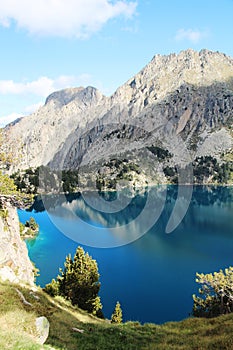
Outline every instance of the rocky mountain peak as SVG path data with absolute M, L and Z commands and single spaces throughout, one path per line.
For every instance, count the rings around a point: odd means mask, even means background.
M 44 106 L 32 114 L 21 119 L 15 124 L 8 125 L 5 129 L 5 136 L 8 141 L 8 151 L 13 153 L 17 162 L 13 170 L 17 167 L 22 168 L 26 168 L 48 163 L 71 132 L 73 132 L 78 126 L 83 127 L 95 117 L 94 111 L 99 104 L 104 104 L 106 97 L 94 87 L 78 88 L 70 88 L 55 92 L 48 96 Z M 15 144 L 20 146 L 15 150 Z
M 91 104 L 98 102 L 103 96 L 96 88 L 89 86 L 87 87 L 68 88 L 58 91 L 54 92 L 48 96 L 45 102 L 45 106 L 49 104 L 53 104 L 55 107 L 60 108 L 67 105 L 73 101 L 78 104 L 80 103 Z
M 52 102 L 55 103 L 62 105 L 60 106 L 65 105 L 72 101 L 84 88 L 82 87 L 78 87 L 76 88 L 69 88 L 56 91 L 52 93 L 46 98 L 45 105 L 46 105 Z
M 162 101 L 169 95 L 184 85 L 194 86 L 197 88 L 210 86 L 214 84 L 225 84 L 226 87 L 233 90 L 233 59 L 221 53 L 204 49 L 199 52 L 192 49 L 188 49 L 177 54 L 173 53 L 168 55 L 155 55 L 151 61 L 140 72 L 130 79 L 122 86 L 118 88 L 112 97 L 114 101 L 123 105 L 132 110 L 132 114 L 138 113 L 146 107 Z

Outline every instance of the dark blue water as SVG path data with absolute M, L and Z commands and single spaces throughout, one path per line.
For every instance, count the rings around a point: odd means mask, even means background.
M 117 300 L 121 303 L 125 320 L 138 320 L 142 322 L 154 322 L 159 323 L 187 318 L 192 309 L 192 294 L 197 292 L 198 286 L 195 282 L 195 272 L 212 272 L 233 265 L 233 188 L 228 187 L 198 187 L 194 188 L 191 201 L 187 212 L 182 221 L 170 235 L 165 233 L 167 223 L 174 207 L 177 195 L 177 187 L 169 186 L 166 193 L 154 188 L 151 197 L 154 201 L 148 212 L 143 213 L 146 220 L 140 219 L 137 223 L 136 219 L 145 208 L 148 197 L 147 193 L 139 194 L 133 198 L 129 198 L 129 202 L 124 209 L 109 213 L 101 207 L 102 211 L 93 209 L 96 198 L 89 205 L 93 194 L 89 194 L 89 204 L 80 196 L 70 197 L 65 202 L 64 197 L 52 197 L 46 204 L 47 211 L 43 211 L 42 203 L 38 201 L 33 212 L 19 211 L 19 216 L 23 223 L 32 215 L 40 225 L 40 231 L 38 236 L 35 240 L 27 242 L 30 257 L 40 270 L 40 275 L 37 279 L 37 283 L 42 286 L 50 282 L 52 278 L 56 277 L 68 253 L 74 254 L 78 245 L 82 246 L 91 256 L 97 260 L 101 277 L 101 287 L 100 296 L 104 306 L 103 310 L 106 317 L 110 317 Z M 90 243 L 89 235 L 94 235 L 93 246 L 97 241 L 101 242 L 101 235 L 112 245 L 117 243 L 115 236 L 119 237 L 122 231 L 122 244 L 128 241 L 144 232 L 144 227 L 149 222 L 156 206 L 160 207 L 162 198 L 166 200 L 158 219 L 145 235 L 128 244 L 113 248 L 98 248 L 85 245 L 85 236 Z M 114 203 L 113 193 L 103 199 L 108 204 Z M 76 242 L 66 236 L 71 232 L 71 236 Z M 108 226 L 107 232 L 99 231 Z M 113 231 L 113 227 L 118 227 L 120 231 Z M 75 214 L 76 220 L 70 213 Z

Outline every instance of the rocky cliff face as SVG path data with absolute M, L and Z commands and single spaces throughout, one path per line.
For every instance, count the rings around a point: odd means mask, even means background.
M 88 122 L 96 116 L 94 112 L 100 103 L 104 105 L 105 97 L 99 91 L 91 87 L 85 88 L 72 88 L 56 92 L 50 95 L 47 99 L 44 106 L 40 108 L 37 112 L 27 117 L 21 119 L 16 123 L 12 123 L 5 128 L 5 135 L 6 151 L 12 153 L 15 161 L 15 165 L 14 169 L 20 168 L 24 169 L 48 163 L 52 158 L 69 134 L 78 127 L 84 128 Z
M 20 236 L 19 231 L 19 221 L 17 213 L 16 208 L 12 205 L 10 200 L 2 197 L 0 199 L 1 208 L 0 223 L 0 279 L 9 281 L 13 283 L 20 283 L 27 284 L 33 286 L 34 284 L 34 279 L 33 266 L 28 256 L 28 253 L 25 242 L 23 242 Z
M 167 56 L 156 55 L 148 65 L 122 86 L 110 97 L 105 97 L 99 92 L 93 88 L 81 89 L 70 89 L 55 93 L 48 97 L 44 106 L 36 113 L 21 120 L 17 123 L 6 128 L 6 135 L 9 145 L 14 146 L 16 140 L 20 140 L 21 150 L 18 151 L 22 153 L 17 164 L 22 168 L 49 164 L 52 168 L 67 169 L 87 168 L 95 174 L 115 158 L 132 160 L 141 166 L 148 175 L 163 181 L 163 174 L 162 169 L 166 166 L 182 166 L 200 156 L 210 156 L 215 157 L 222 163 L 222 154 L 232 154 L 233 140 L 232 128 L 233 120 L 233 59 L 219 52 L 186 50 L 180 53 Z M 169 159 L 160 159 L 153 150 L 152 146 L 165 150 L 172 155 Z

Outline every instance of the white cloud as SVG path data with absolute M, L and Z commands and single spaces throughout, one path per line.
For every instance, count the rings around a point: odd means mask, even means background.
M 120 0 L 113 1 L 109 0 L 42 0 L 38 1 L 28 0 L 9 0 L 7 1 L 0 1 L 0 26 L 9 27 L 14 22 L 21 28 L 25 29 L 32 34 L 57 36 L 64 37 L 69 37 L 74 36 L 80 38 L 84 38 L 101 29 L 104 24 L 111 19 L 121 16 L 128 18 L 132 17 L 136 10 L 137 5 L 136 1 Z
M 34 112 L 40 108 L 42 106 L 43 106 L 44 103 L 43 102 L 39 102 L 34 104 L 33 104 L 26 107 L 25 108 L 25 112 L 26 114 L 30 114 Z
M 40 103 L 33 104 L 25 107 L 23 113 L 19 113 L 13 112 L 7 115 L 0 117 L 0 128 L 1 128 L 5 126 L 13 121 L 26 115 L 30 114 L 34 112 L 38 109 L 43 105 L 43 102 L 38 102 Z
M 19 118 L 23 117 L 23 114 L 15 113 L 11 113 L 11 114 L 4 116 L 0 118 L 0 128 L 1 128 L 15 120 Z
M 0 96 L 7 96 L 8 100 L 10 95 L 15 95 L 14 102 L 12 102 L 12 105 L 17 105 L 17 99 L 21 99 L 26 97 L 26 101 L 31 99 L 38 100 L 42 102 L 35 103 L 22 108 L 20 106 L 20 113 L 12 112 L 1 117 L 0 118 L 0 127 L 2 127 L 16 119 L 21 117 L 32 113 L 45 103 L 40 100 L 44 100 L 50 94 L 55 91 L 75 86 L 80 86 L 97 85 L 101 86 L 101 82 L 97 82 L 93 81 L 93 77 L 88 74 L 82 74 L 77 76 L 62 75 L 54 79 L 44 76 L 45 77 L 40 77 L 36 80 L 32 81 L 16 82 L 12 80 L 0 80 Z
M 17 95 L 24 94 L 31 94 L 36 95 L 42 97 L 47 97 L 51 93 L 57 90 L 74 86 L 86 85 L 90 84 L 91 78 L 90 74 L 83 74 L 77 77 L 64 75 L 58 77 L 54 79 L 44 76 L 40 77 L 36 80 L 32 81 L 19 82 L 15 82 L 12 80 L 0 80 L 0 94 L 13 94 Z
M 179 29 L 176 34 L 175 39 L 178 41 L 187 40 L 192 42 L 193 43 L 197 43 L 203 38 L 207 37 L 208 35 L 209 34 L 205 31 L 196 30 L 190 29 Z

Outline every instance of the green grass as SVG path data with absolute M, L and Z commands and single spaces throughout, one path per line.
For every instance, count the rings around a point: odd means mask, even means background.
M 27 350 L 31 349 L 82 350 L 136 350 L 140 349 L 163 350 L 215 350 L 229 350 L 233 349 L 233 315 L 227 315 L 212 319 L 198 319 L 190 318 L 180 322 L 172 322 L 162 325 L 148 324 L 142 325 L 137 322 L 128 322 L 121 325 L 113 325 L 107 320 L 100 320 L 79 309 L 72 306 L 61 298 L 51 298 L 39 289 L 36 293 L 41 299 L 37 301 L 30 293 L 29 289 L 18 286 L 17 287 L 23 294 L 27 301 L 31 303 L 32 307 L 24 306 L 13 286 L 5 283 L 0 285 L 0 349 L 18 349 Z M 36 340 L 35 318 L 39 316 L 46 316 L 50 323 L 50 330 L 49 337 L 44 346 L 39 345 Z M 72 330 L 73 327 L 84 330 L 84 333 L 77 333 Z

